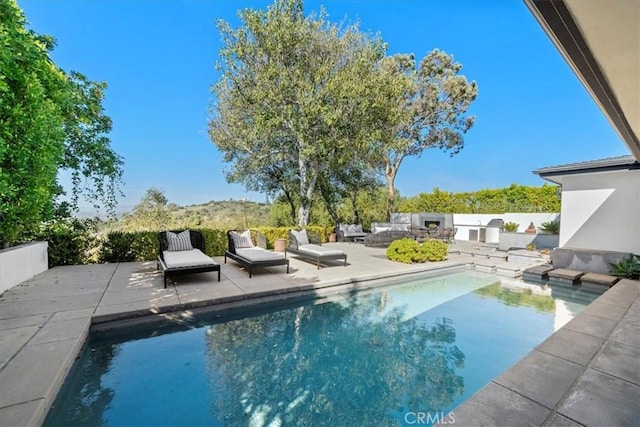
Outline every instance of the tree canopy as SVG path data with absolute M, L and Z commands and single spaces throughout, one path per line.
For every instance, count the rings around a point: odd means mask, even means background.
M 387 221 L 393 211 L 395 193 L 394 182 L 398 171 L 404 159 L 410 156 L 421 156 L 424 150 L 430 148 L 439 148 L 457 154 L 464 146 L 463 136 L 473 125 L 475 120 L 474 116 L 466 115 L 468 108 L 477 95 L 477 86 L 475 82 L 468 82 L 464 76 L 458 74 L 462 67 L 460 63 L 455 63 L 452 56 L 435 48 L 421 60 L 417 68 L 413 55 L 397 55 L 386 59 L 387 65 L 379 68 L 385 79 L 402 83 L 397 85 L 392 83 L 381 86 L 388 91 L 388 99 L 392 102 L 385 108 L 396 111 L 389 122 L 383 123 L 384 128 L 379 140 L 374 142 L 372 149 L 372 156 L 382 170 L 387 182 L 388 199 L 387 204 Z
M 375 65 L 384 56 L 385 46 L 380 38 L 362 33 L 355 25 L 343 27 L 328 22 L 324 10 L 316 15 L 304 16 L 302 0 L 277 0 L 266 11 L 245 9 L 239 14 L 244 26 L 234 30 L 225 22 L 218 23 L 224 42 L 219 66 L 222 76 L 212 90 L 216 97 L 209 126 L 210 137 L 232 167 L 227 173 L 228 180 L 245 184 L 249 189 L 270 192 L 282 192 L 296 198 L 298 204 L 298 225 L 308 225 L 311 204 L 320 175 L 332 167 L 337 156 L 347 159 L 355 146 L 365 140 L 370 112 L 376 89 L 367 83 Z
M 43 221 L 52 217 L 56 206 L 56 198 L 64 192 L 56 179 L 60 170 L 68 169 L 72 176 L 71 208 L 77 207 L 78 196 L 83 193 L 96 204 L 101 202 L 112 214 L 116 204 L 116 197 L 122 174 L 122 160 L 112 149 L 106 135 L 111 129 L 111 120 L 104 114 L 102 106 L 106 84 L 89 81 L 84 75 L 75 72 L 67 73 L 55 65 L 48 55 L 56 43 L 52 37 L 38 34 L 26 28 L 26 19 L 14 0 L 0 2 L 0 247 L 24 239 Z
M 338 204 L 345 200 L 351 200 L 354 218 L 358 218 L 358 191 L 364 187 L 375 187 L 383 176 L 387 181 L 387 218 L 394 208 L 394 179 L 404 158 L 419 155 L 427 148 L 440 148 L 456 153 L 464 147 L 463 136 L 473 125 L 474 118 L 465 114 L 477 93 L 477 85 L 458 74 L 462 67 L 448 54 L 435 49 L 417 64 L 413 55 L 402 54 L 386 57 L 386 45 L 379 36 L 361 32 L 357 25 L 338 25 L 328 22 L 324 10 L 305 17 L 302 0 L 276 0 L 266 11 L 245 9 L 240 14 L 242 25 L 234 30 L 225 22 L 218 22 L 223 41 L 218 68 L 222 76 L 212 89 L 215 96 L 209 128 L 210 138 L 223 154 L 230 167 L 226 174 L 228 181 L 242 183 L 250 190 L 283 196 L 295 216 L 297 206 L 297 224 L 302 227 L 308 224 L 313 200 L 322 200 L 334 222 L 340 222 Z

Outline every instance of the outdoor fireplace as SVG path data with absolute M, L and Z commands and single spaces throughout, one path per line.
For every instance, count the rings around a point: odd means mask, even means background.
M 440 229 L 445 227 L 445 219 L 444 215 L 440 215 L 431 213 L 421 213 L 416 215 L 420 218 L 418 222 L 415 226 L 432 230 Z
M 424 227 L 430 229 L 436 229 L 440 228 L 441 224 L 441 222 L 436 220 L 425 220 L 424 223 Z

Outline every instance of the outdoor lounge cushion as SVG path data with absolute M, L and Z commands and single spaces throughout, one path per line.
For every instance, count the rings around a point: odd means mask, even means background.
M 236 254 L 250 261 L 254 262 L 274 260 L 284 259 L 285 257 L 284 253 L 279 253 L 268 250 L 258 247 L 253 247 L 251 248 L 244 248 L 236 249 Z
M 215 265 L 216 263 L 213 259 L 203 253 L 198 249 L 190 249 L 192 250 L 174 251 L 170 251 L 168 250 L 163 252 L 164 261 L 169 269 L 187 267 L 191 267 L 209 265 Z
M 336 255 L 340 255 L 344 254 L 344 251 L 335 249 L 331 249 L 326 247 L 314 244 L 302 244 L 298 246 L 297 251 L 307 253 L 311 255 L 320 257 L 327 256 Z

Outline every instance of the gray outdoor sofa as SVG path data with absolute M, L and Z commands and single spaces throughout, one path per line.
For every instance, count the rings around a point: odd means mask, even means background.
M 337 230 L 336 229 L 337 237 L 339 242 L 350 241 L 355 241 L 359 238 L 364 238 L 368 233 L 364 232 L 361 225 L 357 224 L 339 224 Z

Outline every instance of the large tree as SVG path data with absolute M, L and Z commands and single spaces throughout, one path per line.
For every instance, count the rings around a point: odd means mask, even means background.
M 32 233 L 39 224 L 53 215 L 56 198 L 63 192 L 57 180 L 58 170 L 69 169 L 73 178 L 72 207 L 76 204 L 78 196 L 85 190 L 89 199 L 104 203 L 110 212 L 114 211 L 116 191 L 122 175 L 122 161 L 111 148 L 106 134 L 111 128 L 111 120 L 103 114 L 102 103 L 105 84 L 92 82 L 79 73 L 66 73 L 55 65 L 48 55 L 55 43 L 52 37 L 41 35 L 27 29 L 24 15 L 14 0 L 0 1 L 0 247 L 19 241 Z M 91 183 L 84 188 L 84 182 Z
M 333 164 L 334 156 L 365 141 L 368 119 L 375 94 L 368 82 L 374 66 L 384 55 L 385 47 L 380 39 L 363 33 L 355 26 L 342 27 L 327 22 L 324 10 L 316 15 L 304 16 L 302 0 L 277 0 L 266 11 L 245 9 L 240 14 L 243 25 L 235 30 L 222 20 L 218 25 L 224 42 L 219 67 L 222 76 L 212 90 L 215 96 L 209 131 L 211 139 L 232 166 L 226 175 L 229 181 L 242 183 L 251 188 L 290 193 L 295 189 L 298 202 L 298 225 L 303 227 L 308 224 L 311 205 L 319 175 Z
M 374 145 L 372 158 L 376 159 L 386 179 L 388 195 L 387 206 L 387 221 L 393 211 L 395 193 L 394 182 L 403 160 L 410 156 L 420 156 L 427 148 L 438 148 L 450 151 L 452 155 L 458 153 L 464 146 L 463 135 L 473 126 L 475 118 L 467 114 L 468 108 L 477 95 L 477 85 L 459 74 L 462 66 L 454 61 L 452 56 L 436 49 L 432 51 L 423 58 L 417 68 L 415 60 L 412 55 L 401 55 L 385 58 L 385 62 L 379 69 L 382 79 L 389 79 L 390 84 L 381 86 L 386 90 L 388 104 L 386 108 L 395 112 L 386 116 L 387 122 L 382 123 L 378 144 Z

